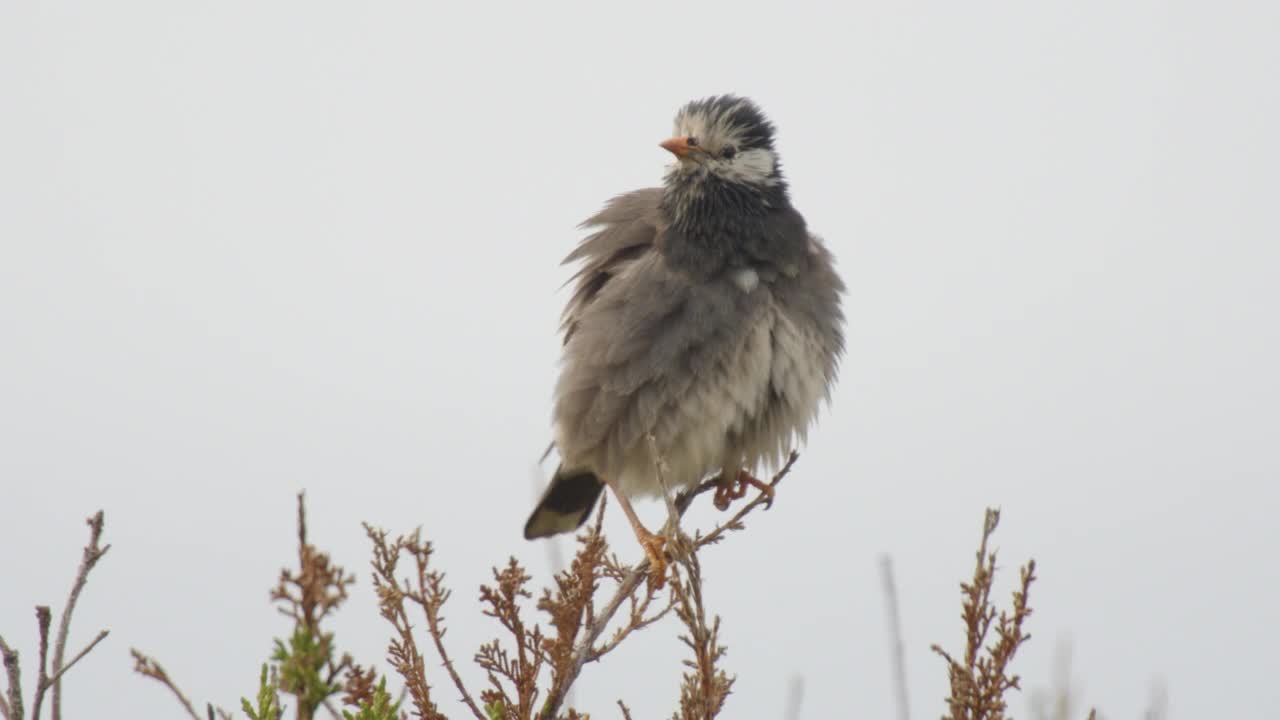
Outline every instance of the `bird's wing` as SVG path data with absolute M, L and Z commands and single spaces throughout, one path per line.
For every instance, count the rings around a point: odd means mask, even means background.
M 653 249 L 657 235 L 665 225 L 659 207 L 662 195 L 661 188 L 649 188 L 618 196 L 609 202 L 603 210 L 582 223 L 581 228 L 600 228 L 589 235 L 563 260 L 564 264 L 581 261 L 584 265 L 569 281 L 575 284 L 574 292 L 563 313 L 561 327 L 566 345 L 576 330 L 579 316 L 588 308 L 608 282 L 634 260 Z

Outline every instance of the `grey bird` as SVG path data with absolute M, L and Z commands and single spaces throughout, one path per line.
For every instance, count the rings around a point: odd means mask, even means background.
M 554 444 L 562 462 L 523 530 L 529 540 L 573 531 L 584 523 L 605 485 L 611 488 L 650 559 L 652 577 L 664 576 L 664 539 L 644 528 L 628 499 L 662 494 L 649 436 L 668 470 L 663 476 L 672 491 L 689 488 L 718 473 L 717 507 L 745 493 L 747 485 L 769 488 L 752 475 L 759 466 L 776 467 L 806 434 L 824 400 L 828 402 L 843 349 L 842 282 L 834 270 L 832 256 L 793 207 L 774 146 L 774 127 L 751 100 L 726 94 L 690 102 L 676 113 L 675 136 L 659 145 L 675 156 L 660 188 L 642 189 L 616 197 L 582 226 L 595 229 L 563 262 L 582 264 L 572 279 L 576 287 L 562 315 L 562 366 L 554 397 Z

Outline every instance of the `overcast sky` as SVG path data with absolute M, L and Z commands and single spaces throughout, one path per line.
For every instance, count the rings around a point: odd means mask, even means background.
M 1071 640 L 1080 697 L 1114 718 L 1136 718 L 1162 683 L 1175 718 L 1276 717 L 1280 613 L 1280 202 L 1280 6 L 1269 2 L 851 3 L 821 11 L 744 3 L 510 4 L 251 2 L 0 3 L 0 633 L 23 650 L 33 680 L 35 603 L 62 604 L 86 535 L 82 518 L 103 507 L 111 549 L 84 593 L 71 637 L 77 648 L 105 626 L 113 635 L 67 677 L 67 717 L 179 717 L 180 708 L 160 687 L 130 673 L 129 646 L 155 654 L 194 699 L 236 708 L 286 623 L 266 602 L 279 567 L 294 558 L 293 494 L 307 489 L 313 539 L 361 579 L 333 626 L 341 645 L 367 662 L 382 657 L 389 629 L 375 613 L 361 520 L 402 532 L 422 524 L 456 593 L 447 614 L 454 655 L 467 658 L 496 628 L 473 604 L 477 585 L 513 552 L 545 579 L 547 550 L 519 536 L 534 493 L 534 462 L 547 443 L 565 270 L 558 263 L 580 236 L 575 226 L 614 194 L 660 182 L 673 112 L 691 98 L 732 91 L 754 97 L 775 122 L 795 204 L 835 253 L 847 281 L 848 352 L 833 400 L 773 510 L 704 557 L 708 602 L 722 617 L 727 669 L 739 676 L 725 717 L 781 717 L 791 676 L 804 677 L 804 717 L 894 717 L 877 557 L 889 552 L 897 567 L 913 717 L 940 716 L 947 674 L 928 644 L 961 647 L 958 582 L 970 571 L 984 505 L 1003 506 L 1001 600 L 1025 558 L 1039 561 L 1030 641 L 1016 663 L 1028 690 L 1049 684 L 1056 645 Z M 667 715 L 677 699 L 682 648 L 669 624 L 647 632 L 581 678 L 579 704 L 606 719 L 620 696 L 643 718 Z M 719 516 L 707 502 L 690 513 L 688 527 L 709 527 Z M 619 550 L 640 554 L 615 517 Z M 662 507 L 646 502 L 639 510 L 656 525 Z M 457 709 L 440 673 L 438 697 Z

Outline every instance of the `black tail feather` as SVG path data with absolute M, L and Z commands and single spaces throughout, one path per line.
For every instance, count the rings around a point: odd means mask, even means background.
M 524 533 L 525 539 L 534 539 L 574 531 L 586 521 L 604 486 L 594 473 L 583 471 L 565 472 L 562 465 L 554 475 L 546 491 L 526 522 Z

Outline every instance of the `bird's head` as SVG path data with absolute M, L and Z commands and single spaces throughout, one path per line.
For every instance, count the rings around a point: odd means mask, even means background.
M 748 99 L 730 95 L 721 95 L 693 101 L 681 108 L 676 115 L 674 136 L 659 145 L 675 155 L 676 161 L 669 169 L 666 177 L 669 188 L 682 187 L 690 190 L 706 181 L 718 181 L 752 189 L 786 192 L 781 170 L 773 145 L 774 128 L 757 106 Z

